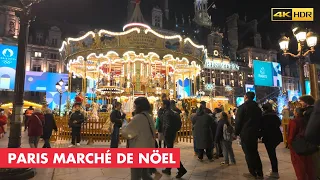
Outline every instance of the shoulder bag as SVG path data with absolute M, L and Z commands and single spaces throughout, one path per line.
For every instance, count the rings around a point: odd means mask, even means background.
M 154 135 L 152 128 L 150 127 L 152 127 L 149 121 L 148 116 L 144 113 L 142 113 L 146 118 L 148 122 L 151 133 L 153 138 L 155 138 L 155 133 Z M 155 148 L 158 148 L 159 147 L 157 142 L 156 139 L 154 139 L 155 141 Z
M 308 142 L 303 135 L 304 133 L 304 131 L 302 131 L 297 135 L 296 136 L 292 142 L 292 147 L 295 152 L 299 155 L 308 156 L 313 154 L 319 150 L 318 146 L 317 146 L 313 144 Z

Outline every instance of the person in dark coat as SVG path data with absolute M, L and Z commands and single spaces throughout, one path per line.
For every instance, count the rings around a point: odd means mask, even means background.
M 80 146 L 81 136 L 81 125 L 84 123 L 85 117 L 83 112 L 81 112 L 81 104 L 79 103 L 75 103 L 74 106 L 74 111 L 70 116 L 69 122 L 69 126 L 70 126 L 72 131 L 71 132 L 72 138 L 71 145 L 68 146 L 71 147 L 75 146 Z
M 264 110 L 263 115 L 261 121 L 261 129 L 262 141 L 265 145 L 271 164 L 272 168 L 272 171 L 267 175 L 271 178 L 279 178 L 278 167 L 278 162 L 276 152 L 276 148 L 282 141 L 283 143 L 283 137 L 280 128 L 281 124 L 281 120 L 273 109 L 271 103 L 267 103 L 262 106 L 263 112 Z
M 163 132 L 167 148 L 174 148 L 174 143 L 176 136 L 177 132 L 175 127 L 174 119 L 175 121 L 175 113 L 171 108 L 170 101 L 168 100 L 163 100 L 164 113 L 162 114 L 161 118 L 163 118 Z M 180 167 L 178 168 L 178 172 L 176 176 L 176 178 L 180 178 L 186 174 L 187 172 L 187 171 L 182 164 L 180 160 Z M 162 173 L 169 175 L 171 175 L 171 168 L 167 168 L 163 170 L 162 169 Z
M 113 124 L 113 131 L 111 135 L 111 141 L 110 148 L 118 148 L 120 135 L 120 129 L 122 126 L 122 124 L 127 114 L 121 113 L 122 104 L 119 102 L 117 102 L 116 101 L 114 110 L 112 111 L 110 115 L 110 119 Z
M 213 137 L 217 136 L 216 135 L 216 133 L 220 117 L 221 117 L 222 111 L 220 108 L 214 108 L 214 110 L 212 116 L 214 119 L 214 124 L 213 122 L 212 127 Z M 215 158 L 218 159 L 221 157 L 223 157 L 223 153 L 221 141 L 217 141 L 219 142 L 215 142 L 214 144 L 215 150 L 216 148 Z
M 179 108 L 176 107 L 176 101 L 172 100 L 170 102 L 171 109 L 175 112 L 179 114 L 183 113 L 182 112 Z
M 196 146 L 196 141 L 194 128 L 195 126 L 195 122 L 196 122 L 194 118 L 195 118 L 197 111 L 196 107 L 195 109 L 194 107 L 191 111 L 190 119 L 192 123 L 193 126 L 192 127 L 193 143 L 194 149 L 194 155 L 197 156 L 198 156 L 198 150 Z
M 200 104 L 200 105 L 204 107 L 204 112 L 208 114 L 212 114 L 212 111 L 208 108 L 206 106 L 206 102 L 205 101 L 201 101 Z
M 43 135 L 44 143 L 43 148 L 51 148 L 50 142 L 51 134 L 52 136 L 52 132 L 54 129 L 57 133 L 57 128 L 55 120 L 51 110 L 47 108 L 44 113 L 44 120 Z
M 27 124 L 28 122 L 27 127 L 28 131 L 29 141 L 30 148 L 37 148 L 40 138 L 43 134 L 44 119 L 44 115 L 42 113 L 40 109 L 35 109 L 33 113 L 29 118 Z
M 211 127 L 213 120 L 206 112 L 205 114 L 205 107 L 201 104 L 200 107 L 197 112 L 195 117 L 192 120 L 194 125 L 194 129 L 196 142 L 196 147 L 198 150 L 198 158 L 199 160 L 203 160 L 203 155 L 205 150 L 207 156 L 209 160 L 213 160 L 212 153 L 212 147 L 213 139 Z
M 254 100 L 255 96 L 255 92 L 247 92 L 244 97 L 245 103 L 239 106 L 236 116 L 236 122 L 235 135 L 240 136 L 241 140 L 241 146 L 244 152 L 249 172 L 250 173 L 244 173 L 243 176 L 249 178 L 263 179 L 263 175 L 262 164 L 258 150 L 258 142 L 260 125 L 262 114 L 262 112 L 258 104 Z
M 305 137 L 309 142 L 320 146 L 320 130 L 319 132 L 320 126 L 320 118 L 319 120 L 320 114 L 320 100 L 318 100 L 315 104 L 314 109 L 312 113 L 309 121 L 306 128 Z

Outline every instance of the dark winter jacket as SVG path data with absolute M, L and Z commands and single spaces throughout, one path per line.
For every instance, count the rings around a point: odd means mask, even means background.
M 122 123 L 126 116 L 125 114 L 121 115 L 121 112 L 117 110 L 113 110 L 110 115 L 110 119 L 113 124 L 114 122 L 114 126 L 121 127 L 122 125 Z
M 313 143 L 317 145 L 320 145 L 320 110 L 320 100 L 318 100 L 315 104 L 314 108 L 308 123 L 306 129 L 305 136 L 309 142 Z
M 280 128 L 281 124 L 281 120 L 280 119 L 274 111 L 270 111 L 272 112 L 265 112 L 262 117 L 261 120 L 261 135 L 263 139 L 263 143 L 275 145 L 279 145 L 282 141 L 283 143 L 283 137 Z
M 212 114 L 212 111 L 208 108 L 204 108 L 204 112 L 208 114 Z
M 262 112 L 260 108 L 256 102 L 254 101 L 246 101 L 245 103 L 240 106 L 239 107 L 236 116 L 236 122 L 235 135 L 240 135 L 241 140 L 244 141 L 257 142 L 258 137 L 259 135 L 259 131 L 261 122 Z
M 167 138 L 174 137 L 176 133 L 176 131 L 174 126 L 175 112 L 170 109 L 166 109 L 161 117 L 163 119 L 159 120 L 162 121 L 163 125 L 162 126 L 163 133 L 166 139 Z
M 57 128 L 56 123 L 54 117 L 52 113 L 49 113 L 44 115 L 44 120 L 45 124 L 44 122 L 43 133 L 43 139 L 50 139 L 53 130 L 57 131 Z
M 222 139 L 223 141 L 223 129 L 225 124 L 227 124 L 227 121 L 222 119 L 218 121 L 217 130 L 216 129 L 215 139 L 215 143 L 219 143 Z
M 196 148 L 199 149 L 204 149 L 211 148 L 213 144 L 213 139 L 211 126 L 213 122 L 213 119 L 206 113 L 205 113 L 203 109 L 202 111 L 198 111 L 195 117 L 192 119 L 194 126 L 195 139 L 197 143 L 196 144 Z
M 157 129 L 159 133 L 163 133 L 163 120 L 162 115 L 164 114 L 165 110 L 166 109 L 160 108 L 158 111 L 158 116 L 159 120 L 158 118 L 158 124 Z
M 73 128 L 81 128 L 81 124 L 83 123 L 85 118 L 83 113 L 80 111 L 75 111 L 75 112 L 71 114 L 69 121 L 69 126 Z
M 38 112 L 34 112 L 28 119 L 28 136 L 42 136 L 43 134 L 44 119 L 44 115 L 42 113 Z

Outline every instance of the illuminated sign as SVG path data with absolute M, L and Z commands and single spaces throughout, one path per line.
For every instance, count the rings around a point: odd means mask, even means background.
M 13 90 L 14 88 L 15 81 L 16 67 L 17 61 L 18 47 L 16 46 L 0 45 L 0 89 L 8 89 Z
M 271 21 L 314 21 L 314 9 L 312 8 L 272 8 L 271 11 Z
M 278 87 L 282 87 L 282 82 L 281 67 L 279 63 L 274 62 L 262 61 L 255 60 L 253 61 L 254 77 L 254 81 L 255 85 L 260 86 Z
M 208 61 L 205 62 L 204 68 L 211 69 L 219 70 L 234 71 L 239 71 L 240 67 L 236 64 L 231 62 L 229 63 L 220 62 L 216 62 L 208 60 Z

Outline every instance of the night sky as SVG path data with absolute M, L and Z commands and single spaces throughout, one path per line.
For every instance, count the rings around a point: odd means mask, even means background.
M 46 0 L 35 7 L 34 12 L 39 20 L 43 21 L 48 20 L 52 20 L 65 21 L 74 24 L 90 25 L 93 28 L 102 28 L 114 30 L 121 30 L 126 21 L 127 13 L 127 0 Z M 293 24 L 284 22 L 270 22 L 270 8 L 275 7 L 281 7 L 285 8 L 290 7 L 311 7 L 315 8 L 315 23 L 306 23 L 306 27 L 314 29 L 320 35 L 320 26 L 315 24 L 320 23 L 320 3 L 317 3 L 318 0 L 258 0 L 215 0 L 215 3 L 218 9 L 210 9 L 209 13 L 212 17 L 214 24 L 221 26 L 225 22 L 225 18 L 233 13 L 239 13 L 240 19 L 244 19 L 245 14 L 247 16 L 247 20 L 257 19 L 259 23 L 258 29 L 262 34 L 266 33 L 270 34 L 272 38 L 278 38 L 281 32 L 289 32 Z M 191 15 L 193 18 L 194 10 L 193 0 L 169 0 L 171 15 L 173 19 L 175 13 L 178 17 L 182 15 L 186 16 Z M 152 4 L 159 2 L 159 0 L 142 0 L 142 8 L 143 14 L 149 15 L 152 8 Z M 208 0 L 210 5 L 214 0 Z

